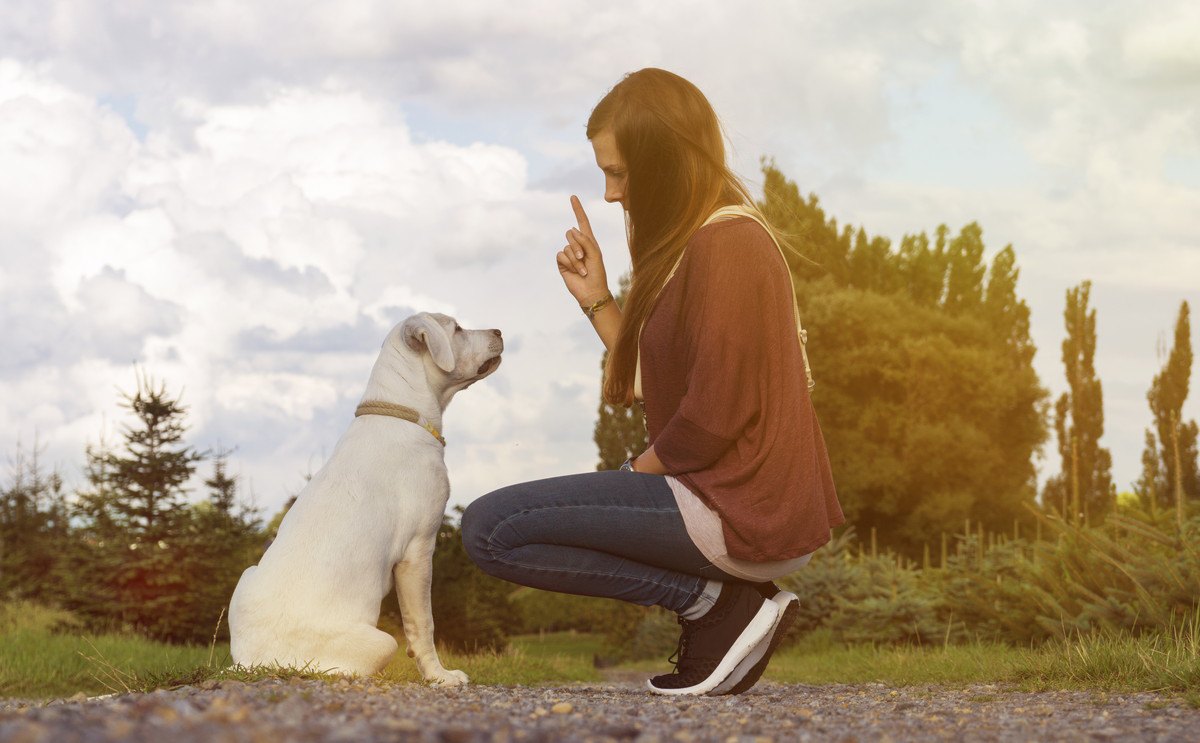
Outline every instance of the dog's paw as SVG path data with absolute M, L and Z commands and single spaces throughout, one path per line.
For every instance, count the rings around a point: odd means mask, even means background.
M 460 670 L 443 670 L 442 672 L 427 679 L 427 682 L 434 686 L 446 687 L 463 685 L 469 683 L 469 678 L 465 673 Z

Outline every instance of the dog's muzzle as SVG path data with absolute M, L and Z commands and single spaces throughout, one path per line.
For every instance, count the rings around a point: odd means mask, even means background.
M 498 367 L 501 361 L 501 357 L 497 355 L 486 360 L 477 370 L 477 375 L 481 376 L 492 371 L 497 367 Z

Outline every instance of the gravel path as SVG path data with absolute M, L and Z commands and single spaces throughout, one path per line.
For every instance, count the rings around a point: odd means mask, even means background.
M 1150 693 L 1108 694 L 1089 692 L 1017 692 L 986 684 L 957 689 L 934 687 L 889 688 L 881 684 L 814 686 L 763 683 L 740 697 L 665 698 L 651 695 L 632 682 L 545 688 L 470 685 L 450 689 L 344 680 L 333 683 L 315 681 L 207 682 L 198 687 L 94 699 L 80 698 L 33 703 L 0 699 L 0 741 L 62 743 L 123 740 L 177 743 L 197 741 L 444 741 L 455 743 L 482 741 L 908 741 L 941 740 L 998 741 L 1200 741 L 1200 711 L 1171 698 Z

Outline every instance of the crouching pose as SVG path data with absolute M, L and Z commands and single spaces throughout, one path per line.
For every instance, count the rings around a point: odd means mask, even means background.
M 602 256 L 579 200 L 571 199 L 577 222 L 555 260 L 568 291 L 583 309 L 609 353 L 604 373 L 603 395 L 612 405 L 642 405 L 651 446 L 616 470 L 564 476 L 509 486 L 480 497 L 465 512 L 461 528 L 466 549 L 481 569 L 512 582 L 543 589 L 661 606 L 678 614 L 682 629 L 673 672 L 649 678 L 649 690 L 663 694 L 740 694 L 758 680 L 782 634 L 797 614 L 797 597 L 770 582 L 803 566 L 844 519 L 836 496 L 825 446 L 811 400 L 807 359 L 789 268 L 774 234 L 741 182 L 727 169 L 720 126 L 708 101 L 690 82 L 663 70 L 645 69 L 628 75 L 599 102 L 588 119 L 587 134 L 606 182 L 605 200 L 624 207 L 632 269 L 632 284 L 623 308 L 612 300 Z

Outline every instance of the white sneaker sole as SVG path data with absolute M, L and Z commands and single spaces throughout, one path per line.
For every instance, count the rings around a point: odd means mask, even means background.
M 799 603 L 797 594 L 780 590 L 771 600 L 779 607 L 779 612 L 770 630 L 767 634 L 737 666 L 731 674 L 720 684 L 707 694 L 715 696 L 726 694 L 742 680 L 746 675 L 762 658 L 768 650 L 789 603 L 794 602 Z
M 646 686 L 651 692 L 662 695 L 700 695 L 708 693 L 722 683 L 726 678 L 757 646 L 763 638 L 768 636 L 777 623 L 780 612 L 779 605 L 772 600 L 764 600 L 757 613 L 735 641 L 716 668 L 705 680 L 693 686 L 674 689 L 664 689 L 656 687 L 647 679 Z

